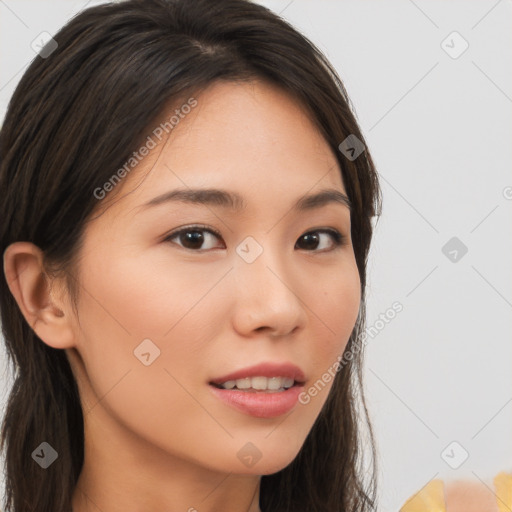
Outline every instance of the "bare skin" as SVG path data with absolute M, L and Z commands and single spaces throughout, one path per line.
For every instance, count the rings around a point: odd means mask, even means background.
M 77 318 L 62 280 L 44 281 L 41 250 L 26 241 L 13 244 L 5 251 L 4 265 L 10 288 L 25 317 L 44 344 L 65 350 L 78 383 L 85 417 L 85 463 L 73 496 L 73 512 L 145 512 L 152 509 L 168 512 L 259 512 L 260 476 L 280 471 L 294 460 L 328 396 L 332 380 L 305 405 L 297 403 L 291 413 L 275 418 L 258 418 L 234 409 L 215 397 L 208 383 L 214 378 L 260 362 L 291 362 L 305 371 L 307 389 L 319 379 L 344 351 L 357 318 L 360 304 L 360 281 L 350 236 L 350 208 L 336 201 L 305 211 L 295 211 L 291 207 L 301 196 L 329 188 L 346 194 L 335 155 L 300 106 L 285 93 L 263 82 L 216 84 L 197 97 L 198 104 L 148 156 L 118 186 L 119 198 L 87 225 L 77 277 L 80 286 Z M 248 207 L 239 213 L 219 205 L 203 205 L 167 202 L 147 209 L 141 206 L 170 189 L 221 188 L 241 194 Z M 184 246 L 185 236 L 164 240 L 174 229 L 202 224 L 221 233 L 219 237 L 204 230 L 201 250 Z M 133 353 L 145 338 L 159 348 L 161 354 L 147 367 Z M 250 264 L 235 249 L 250 235 L 264 251 Z M 262 453 L 258 462 L 249 468 L 237 455 L 250 442 Z M 335 229 L 347 238 L 340 246 L 324 228 Z M 318 242 L 305 238 L 312 231 Z

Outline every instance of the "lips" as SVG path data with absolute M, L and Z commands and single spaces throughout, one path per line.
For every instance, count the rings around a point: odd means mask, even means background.
M 208 387 L 214 396 L 228 406 L 242 413 L 256 418 L 269 419 L 276 418 L 291 412 L 297 405 L 299 395 L 304 391 L 304 385 L 295 385 L 288 389 L 283 391 L 272 393 L 260 392 L 249 392 L 232 389 L 226 390 L 212 385 Z
M 302 385 L 306 380 L 304 372 L 297 366 L 291 363 L 285 362 L 286 363 L 267 362 L 244 368 L 222 376 L 212 379 L 208 384 L 219 386 L 227 381 L 259 376 L 268 377 L 286 377 L 294 380 L 294 384 Z

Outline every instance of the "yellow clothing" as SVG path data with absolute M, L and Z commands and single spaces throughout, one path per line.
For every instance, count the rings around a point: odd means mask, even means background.
M 399 512 L 450 512 L 446 507 L 444 481 L 440 479 L 436 479 L 431 481 L 417 493 L 410 497 L 402 507 Z M 512 512 L 512 474 L 504 472 L 500 472 L 493 479 L 496 502 L 499 512 Z
M 510 512 L 512 509 L 512 474 L 508 474 L 504 472 L 500 472 L 494 479 L 494 484 L 496 491 L 498 507 L 500 512 Z

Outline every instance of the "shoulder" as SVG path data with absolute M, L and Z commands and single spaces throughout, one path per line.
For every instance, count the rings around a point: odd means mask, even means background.
M 439 479 L 431 481 L 407 500 L 399 512 L 510 512 L 512 508 L 512 474 L 501 472 L 488 482 L 478 480 L 474 481 L 463 480 L 455 481 L 444 481 Z

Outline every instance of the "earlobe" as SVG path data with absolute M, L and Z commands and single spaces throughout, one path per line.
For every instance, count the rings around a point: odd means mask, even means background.
M 63 349 L 75 346 L 70 313 L 66 310 L 64 302 L 57 297 L 54 288 L 54 284 L 44 271 L 42 251 L 35 245 L 29 242 L 15 242 L 7 247 L 3 256 L 4 273 L 10 290 L 27 322 L 42 341 L 54 348 Z

